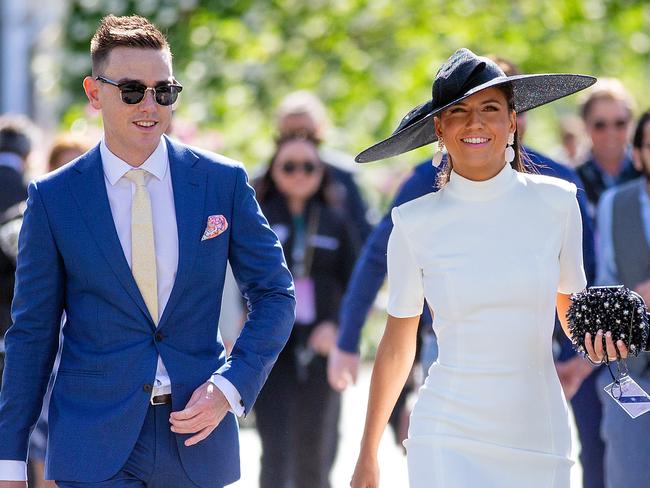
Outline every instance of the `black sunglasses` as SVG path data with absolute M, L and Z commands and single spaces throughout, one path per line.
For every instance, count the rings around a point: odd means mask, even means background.
M 281 169 L 285 174 L 290 175 L 300 170 L 304 172 L 306 175 L 310 175 L 318 169 L 318 165 L 311 161 L 296 162 L 291 160 L 287 160 L 282 166 Z
M 119 83 L 101 76 L 97 76 L 95 80 L 115 86 L 120 90 L 122 101 L 127 104 L 138 104 L 143 100 L 147 91 L 152 90 L 154 94 L 154 98 L 159 105 L 166 106 L 172 105 L 177 100 L 178 94 L 182 91 L 183 87 L 177 83 L 167 83 L 161 84 L 155 87 L 149 87 L 137 81 L 129 80 Z
M 628 119 L 618 119 L 614 121 L 596 120 L 593 124 L 594 129 L 601 131 L 609 127 L 613 127 L 620 130 L 626 127 L 628 123 Z

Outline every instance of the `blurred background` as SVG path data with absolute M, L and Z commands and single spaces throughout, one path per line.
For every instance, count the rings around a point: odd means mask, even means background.
M 167 33 L 173 50 L 175 75 L 185 87 L 176 118 L 176 135 L 245 162 L 250 167 L 269 156 L 273 143 L 273 113 L 282 97 L 295 89 L 311 89 L 326 103 L 332 123 L 327 138 L 328 144 L 352 153 L 389 134 L 408 110 L 430 97 L 431 82 L 439 65 L 458 47 L 465 46 L 481 54 L 494 53 L 517 62 L 524 72 L 578 72 L 619 77 L 641 103 L 650 71 L 650 3 L 642 0 L 560 0 L 541 2 L 534 0 L 401 0 L 161 0 L 0 0 L 0 111 L 29 114 L 45 131 L 68 130 L 81 135 L 92 135 L 101 122 L 87 108 L 80 80 L 90 71 L 89 40 L 103 14 L 141 14 L 151 19 Z M 575 97 L 534 112 L 527 138 L 529 145 L 540 148 L 559 143 L 557 123 L 562 115 L 574 112 Z M 401 158 L 409 163 L 421 160 L 428 152 L 422 149 Z
M 0 0 L 0 113 L 23 113 L 35 121 L 41 132 L 28 162 L 27 174 L 34 176 L 45 173 L 48 148 L 58 133 L 71 133 L 73 137 L 93 145 L 101 136 L 101 119 L 88 105 L 80 81 L 90 73 L 89 41 L 101 17 L 109 13 L 118 15 L 141 14 L 156 23 L 167 35 L 173 51 L 175 76 L 184 86 L 173 122 L 173 135 L 181 140 L 241 160 L 254 175 L 267 163 L 273 151 L 277 108 L 287 93 L 307 89 L 323 100 L 329 121 L 324 138 L 330 147 L 351 155 L 390 134 L 407 111 L 431 97 L 431 84 L 438 68 L 458 47 L 467 47 L 479 54 L 495 54 L 513 61 L 526 73 L 571 72 L 619 78 L 637 101 L 635 117 L 650 105 L 646 85 L 650 75 L 650 2 L 643 0 L 399 0 Z M 348 162 L 376 220 L 386 209 L 402 179 L 413 165 L 432 155 L 429 147 L 400 156 L 398 164 L 389 160 L 358 168 Z M 578 97 L 570 97 L 533 111 L 528 117 L 527 145 L 555 157 L 561 153 L 561 127 L 567 127 L 587 147 L 576 117 Z M 345 486 L 351 472 L 362 427 L 360 405 L 364 405 L 369 373 L 365 368 L 359 387 L 344 399 L 341 450 L 333 474 L 333 486 Z M 236 487 L 256 486 L 259 441 L 250 428 L 242 433 L 244 478 Z M 362 354 L 371 358 L 385 318 L 380 295 L 375 313 L 364 331 Z M 404 460 L 395 444 L 388 441 L 382 455 L 390 462 L 388 486 L 396 486 L 406 477 Z M 580 466 L 574 472 L 574 486 L 580 485 Z

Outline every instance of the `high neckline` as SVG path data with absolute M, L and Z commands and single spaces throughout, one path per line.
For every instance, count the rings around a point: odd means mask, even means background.
M 457 197 L 468 200 L 489 200 L 497 197 L 509 190 L 513 186 L 516 181 L 516 171 L 512 168 L 510 164 L 505 164 L 501 171 L 496 175 L 488 180 L 480 181 L 469 180 L 452 170 L 447 184 L 445 189 Z

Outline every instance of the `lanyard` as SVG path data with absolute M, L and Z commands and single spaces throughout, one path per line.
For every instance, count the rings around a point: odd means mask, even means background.
M 294 243 L 292 251 L 293 272 L 296 277 L 304 277 L 309 276 L 313 260 L 314 250 L 312 243 L 312 236 L 316 234 L 319 224 L 321 208 L 317 205 L 309 214 L 307 230 L 304 229 L 304 218 L 301 216 L 294 219 Z

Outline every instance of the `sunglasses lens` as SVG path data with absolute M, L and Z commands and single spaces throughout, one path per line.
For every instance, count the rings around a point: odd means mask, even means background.
M 126 83 L 120 87 L 122 100 L 128 104 L 139 104 L 143 99 L 147 90 L 146 86 L 139 83 Z M 175 86 L 169 85 L 162 85 L 155 88 L 155 99 L 157 103 L 163 106 L 168 106 L 173 104 L 177 99 L 180 89 Z
M 130 104 L 136 104 L 143 100 L 146 89 L 146 86 L 136 83 L 129 83 L 120 87 L 122 99 L 125 103 Z
M 287 161 L 282 167 L 282 169 L 285 174 L 290 175 L 298 171 L 302 171 L 307 175 L 311 175 L 316 171 L 318 167 L 315 163 L 311 161 L 301 162 Z
M 288 161 L 282 166 L 283 172 L 289 175 L 294 173 L 295 172 L 297 168 L 295 163 L 291 161 Z
M 598 120 L 594 122 L 593 126 L 595 130 L 601 131 L 606 129 L 609 127 L 615 128 L 620 130 L 626 127 L 629 121 L 625 119 L 619 119 L 614 121 L 610 122 L 603 120 Z
M 156 102 L 161 105 L 166 106 L 172 105 L 177 99 L 179 91 L 173 86 L 168 85 L 166 86 L 162 86 L 156 87 Z

